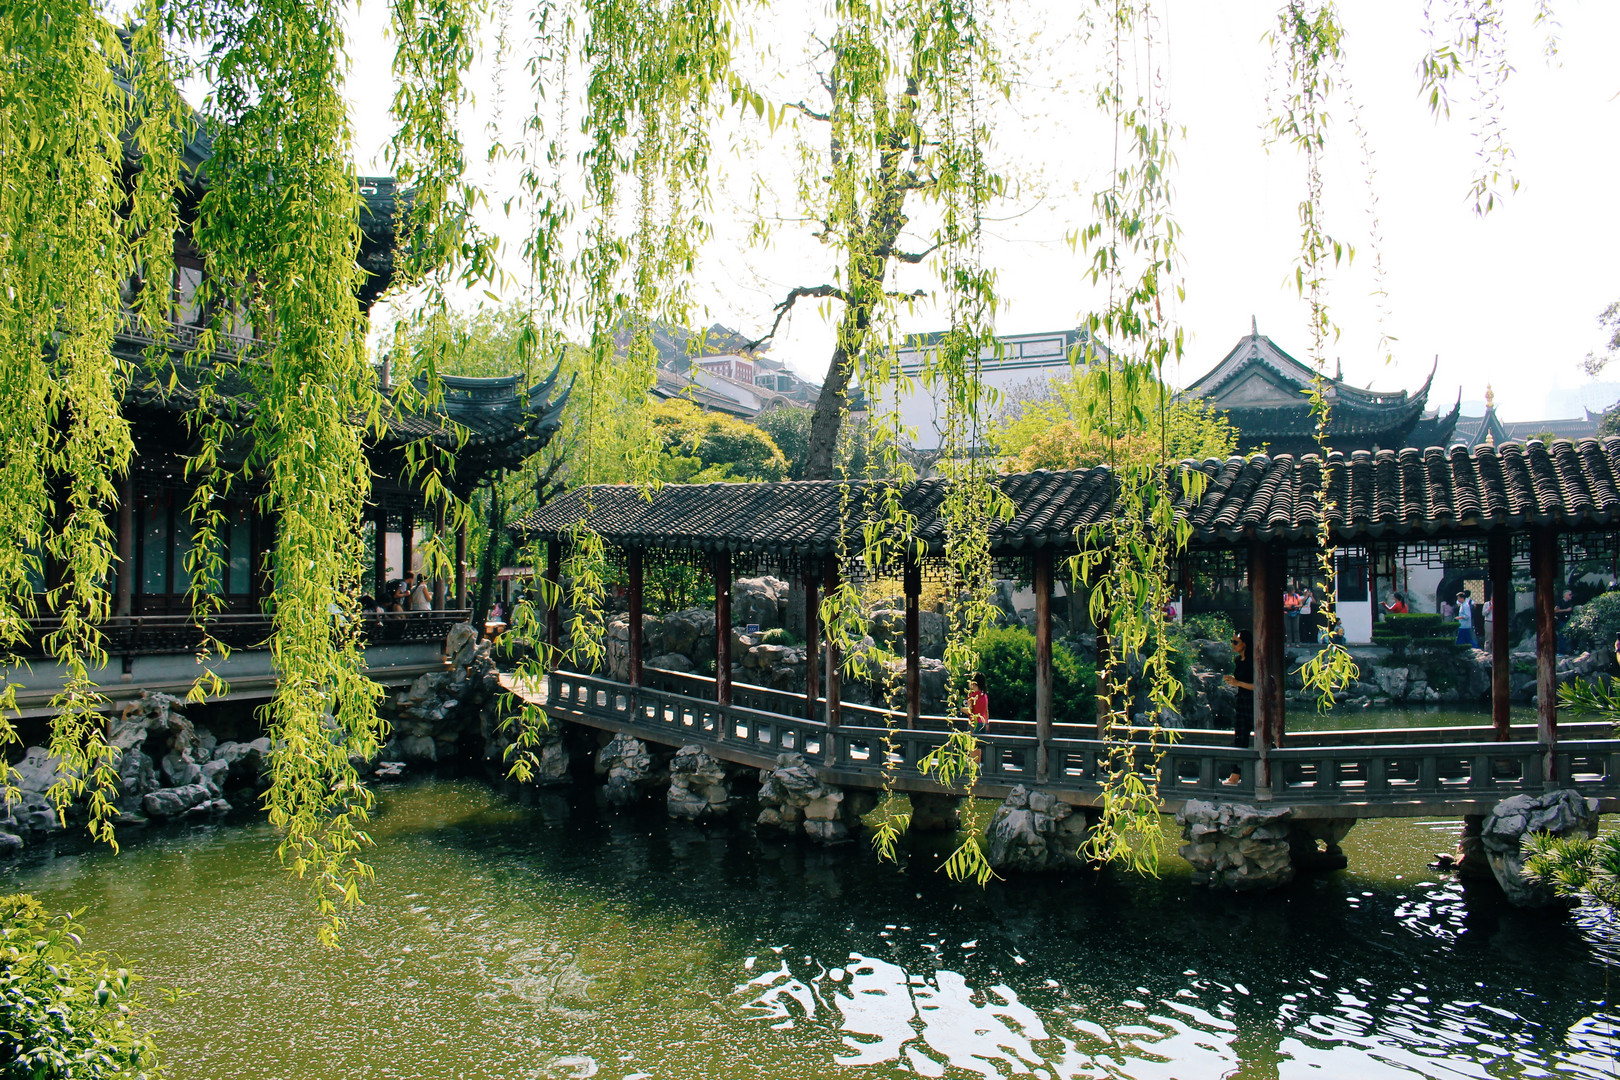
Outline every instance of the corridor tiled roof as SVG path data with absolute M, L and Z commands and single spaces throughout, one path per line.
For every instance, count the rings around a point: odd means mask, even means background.
M 1322 458 L 1256 455 L 1182 464 L 1208 478 L 1200 498 L 1189 498 L 1178 474 L 1173 482 L 1178 515 L 1192 524 L 1194 544 L 1223 545 L 1243 540 L 1311 540 L 1317 532 L 1324 471 L 1331 476 L 1329 520 L 1341 540 L 1437 536 L 1468 536 L 1540 525 L 1569 529 L 1620 526 L 1620 437 L 1605 438 L 1518 445 L 1365 451 Z M 516 528 L 538 539 L 556 539 L 582 521 L 614 545 L 656 548 L 749 551 L 803 555 L 827 554 L 837 546 L 842 519 L 855 547 L 865 506 L 880 499 L 884 484 L 851 483 L 847 511 L 841 510 L 844 487 L 836 481 L 786 481 L 775 483 L 667 485 L 651 493 L 626 484 L 575 489 L 525 518 Z M 1111 469 L 1005 474 L 997 482 L 1014 507 L 1012 519 L 992 525 L 992 551 L 1005 555 L 1041 547 L 1076 548 L 1078 532 L 1109 517 L 1116 485 Z M 944 549 L 943 480 L 928 478 L 892 491 L 916 522 L 915 534 L 936 553 Z

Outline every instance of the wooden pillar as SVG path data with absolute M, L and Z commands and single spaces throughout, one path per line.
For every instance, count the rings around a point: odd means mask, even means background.
M 546 640 L 550 654 L 549 667 L 555 667 L 561 654 L 562 641 L 560 612 L 561 608 L 561 540 L 547 543 L 547 565 L 545 573 L 546 587 L 544 600 L 546 604 Z
M 628 619 L 628 653 L 629 681 L 632 687 L 640 688 L 643 680 L 643 614 L 644 584 L 643 551 L 639 546 L 628 549 L 629 604 Z
M 908 560 L 904 568 L 903 579 L 905 602 L 904 648 L 908 730 L 917 728 L 921 717 L 922 695 L 921 687 L 920 618 L 921 567 L 915 560 Z
M 117 541 L 118 567 L 114 614 L 119 617 L 128 617 L 132 611 L 133 582 L 135 574 L 133 513 L 134 494 L 132 477 L 127 474 L 119 482 L 117 518 Z
M 714 581 L 716 600 L 715 614 L 716 618 L 716 702 L 721 705 L 730 705 L 732 696 L 731 689 L 732 634 L 731 629 L 732 556 L 728 550 L 716 554 L 714 561 Z
M 467 586 L 467 564 L 468 530 L 467 522 L 464 518 L 457 529 L 456 545 L 455 608 L 463 610 L 470 608 Z
M 1281 746 L 1285 737 L 1286 715 L 1286 678 L 1288 663 L 1286 648 L 1285 621 L 1283 596 L 1287 581 L 1288 551 L 1286 546 L 1279 544 L 1270 546 L 1271 563 L 1270 586 L 1267 602 L 1271 609 L 1270 616 L 1271 625 L 1277 628 L 1273 638 L 1273 661 L 1271 669 L 1273 676 L 1271 714 L 1272 724 L 1267 737 L 1269 747 Z
M 414 536 L 416 523 L 414 506 L 407 509 L 404 514 L 401 528 L 402 538 L 402 565 L 400 573 L 402 578 L 413 572 L 414 546 Z
M 1053 553 L 1051 548 L 1041 548 L 1034 555 L 1033 582 L 1035 597 L 1035 711 L 1037 744 L 1036 779 L 1039 784 L 1049 781 L 1049 753 L 1054 711 L 1054 694 L 1052 636 Z
M 1555 534 L 1549 528 L 1535 528 L 1531 535 L 1531 554 L 1535 588 L 1538 739 L 1545 755 L 1545 781 L 1551 783 L 1556 775 L 1557 710 L 1557 642 L 1554 609 L 1557 586 L 1557 570 L 1558 554 Z
M 1272 593 L 1280 591 L 1280 583 L 1273 580 L 1276 563 L 1268 545 L 1251 541 L 1248 554 L 1254 646 L 1254 710 L 1255 744 L 1260 756 L 1258 784 L 1269 788 L 1271 780 L 1269 764 L 1270 733 L 1274 722 L 1277 678 L 1276 665 L 1278 652 L 1276 640 L 1284 631 L 1277 614 L 1281 606 L 1272 604 Z
M 434 611 L 442 611 L 446 609 L 447 591 L 447 583 L 442 570 L 435 576 L 432 593 L 432 606 Z M 434 538 L 442 556 L 443 536 L 445 529 L 445 510 L 442 503 L 435 508 L 434 519 Z
M 829 731 L 838 729 L 841 722 L 841 679 L 839 649 L 835 641 L 829 638 L 826 642 L 824 651 L 826 708 L 826 723 Z M 825 592 L 830 596 L 839 588 L 839 562 L 836 553 L 826 557 L 824 581 Z
M 389 598 L 384 595 L 387 582 L 387 545 L 389 517 L 385 508 L 380 502 L 374 509 L 374 559 L 373 563 L 374 595 L 380 604 L 386 607 Z
M 1511 737 L 1510 702 L 1511 686 L 1510 625 L 1516 602 L 1512 579 L 1512 556 L 1511 537 L 1503 533 L 1493 533 L 1488 540 L 1488 571 L 1490 576 L 1492 600 L 1492 715 L 1496 741 L 1508 741 Z
M 820 695 L 820 654 L 819 583 L 813 571 L 802 574 L 802 582 L 805 592 L 805 615 L 804 638 L 805 642 L 807 685 L 805 718 L 812 721 L 816 719 Z

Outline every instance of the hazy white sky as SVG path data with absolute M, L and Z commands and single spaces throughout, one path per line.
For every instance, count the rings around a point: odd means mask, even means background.
M 1382 361 L 1368 233 L 1368 176 L 1356 135 L 1347 122 L 1337 128 L 1327 179 L 1331 229 L 1359 251 L 1354 265 L 1337 273 L 1329 300 L 1344 334 L 1331 350 L 1350 381 L 1383 389 L 1417 389 L 1439 357 L 1431 405 L 1482 399 L 1488 383 L 1506 420 L 1546 418 L 1549 397 L 1588 383 L 1578 363 L 1603 341 L 1595 316 L 1620 295 L 1620 204 L 1613 191 L 1619 168 L 1620 71 L 1611 60 L 1620 36 L 1620 3 L 1558 0 L 1559 54 L 1551 65 L 1542 53 L 1546 34 L 1519 11 L 1509 23 L 1514 71 L 1504 93 L 1504 119 L 1521 188 L 1482 220 L 1466 197 L 1476 146 L 1466 101 L 1437 124 L 1419 96 L 1416 65 L 1426 46 L 1419 5 L 1395 0 L 1357 0 L 1341 7 L 1348 34 L 1346 72 L 1371 140 L 1395 362 Z M 1178 152 L 1175 213 L 1182 227 L 1186 300 L 1173 311 L 1189 333 L 1188 355 L 1174 381 L 1189 383 L 1219 360 L 1256 318 L 1262 331 L 1303 359 L 1307 350 L 1306 308 L 1291 284 L 1303 174 L 1293 149 L 1261 145 L 1271 58 L 1263 41 L 1280 0 L 1172 0 L 1163 6 L 1172 119 L 1187 130 Z M 1088 221 L 1091 192 L 1107 181 L 1111 149 L 1108 129 L 1090 103 L 1100 49 L 1077 38 L 1067 3 L 1013 8 L 1023 30 L 1008 52 L 1031 73 L 998 126 L 996 152 L 1020 183 L 1020 195 L 990 226 L 985 255 L 998 271 L 1005 304 L 997 327 L 1007 334 L 1074 326 L 1099 299 L 1062 236 Z M 746 140 L 743 156 L 717 155 L 714 236 L 695 285 L 710 320 L 748 331 L 762 328 L 786 287 L 829 280 L 827 254 L 812 241 L 786 232 L 769 252 L 746 247 L 746 179 L 763 157 L 793 157 L 788 135 L 725 131 L 720 141 Z M 362 170 L 377 170 L 387 133 L 388 57 L 382 3 L 367 0 L 354 23 L 355 70 L 351 85 Z M 819 381 L 824 372 L 831 327 L 806 305 L 772 351 Z M 797 98 L 806 67 L 774 60 L 761 66 L 766 93 Z M 799 50 L 805 18 L 796 12 L 775 25 L 783 58 Z M 942 318 L 924 306 L 902 322 L 905 330 L 937 329 Z M 791 166 L 780 166 L 771 183 L 782 193 L 791 190 Z M 509 83 L 504 108 L 511 115 L 527 107 Z

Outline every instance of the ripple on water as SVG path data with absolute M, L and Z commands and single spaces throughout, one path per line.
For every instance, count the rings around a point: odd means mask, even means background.
M 142 971 L 175 1080 L 465 1077 L 640 1080 L 936 1076 L 1200 1080 L 1204 1077 L 1614 1077 L 1616 1023 L 1596 956 L 1615 935 L 1593 911 L 1571 922 L 1515 911 L 1423 869 L 1457 823 L 1362 823 L 1346 842 L 1353 872 L 1306 880 L 1272 897 L 1219 897 L 1196 893 L 1181 879 L 1142 881 L 1118 874 L 958 888 L 920 870 L 877 866 L 856 847 L 830 853 L 756 842 L 732 826 L 673 826 L 654 816 L 598 816 L 587 796 L 529 812 L 470 784 L 427 784 L 390 793 L 378 820 L 377 879 L 339 954 L 315 948 L 305 892 L 273 863 L 274 836 L 262 827 L 159 833 L 115 857 L 95 850 L 13 869 L 11 886 L 34 890 L 55 907 L 83 907 L 90 935 Z

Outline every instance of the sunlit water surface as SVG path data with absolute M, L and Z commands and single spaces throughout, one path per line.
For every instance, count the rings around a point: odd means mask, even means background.
M 618 816 L 598 810 L 588 788 L 520 807 L 473 781 L 429 781 L 387 791 L 375 826 L 377 879 L 339 952 L 317 947 L 306 895 L 274 862 L 274 837 L 264 825 L 239 823 L 149 835 L 115 856 L 99 851 L 32 858 L 10 877 L 57 908 L 83 908 L 89 937 L 144 973 L 147 1007 L 175 1078 L 651 1078 L 971 1076 L 1178 1078 L 1615 1077 L 1617 1017 L 1601 952 L 1605 930 L 1592 920 L 1518 911 L 1424 868 L 1434 852 L 1452 847 L 1458 822 L 1362 822 L 1346 841 L 1350 871 L 1306 878 L 1272 895 L 1232 897 L 1195 890 L 1173 857 L 1157 881 L 1116 872 L 958 887 L 934 873 L 937 856 L 913 847 L 903 868 L 879 864 L 859 846 L 823 852 L 791 844 L 761 844 L 743 827 L 672 824 L 655 811 Z

